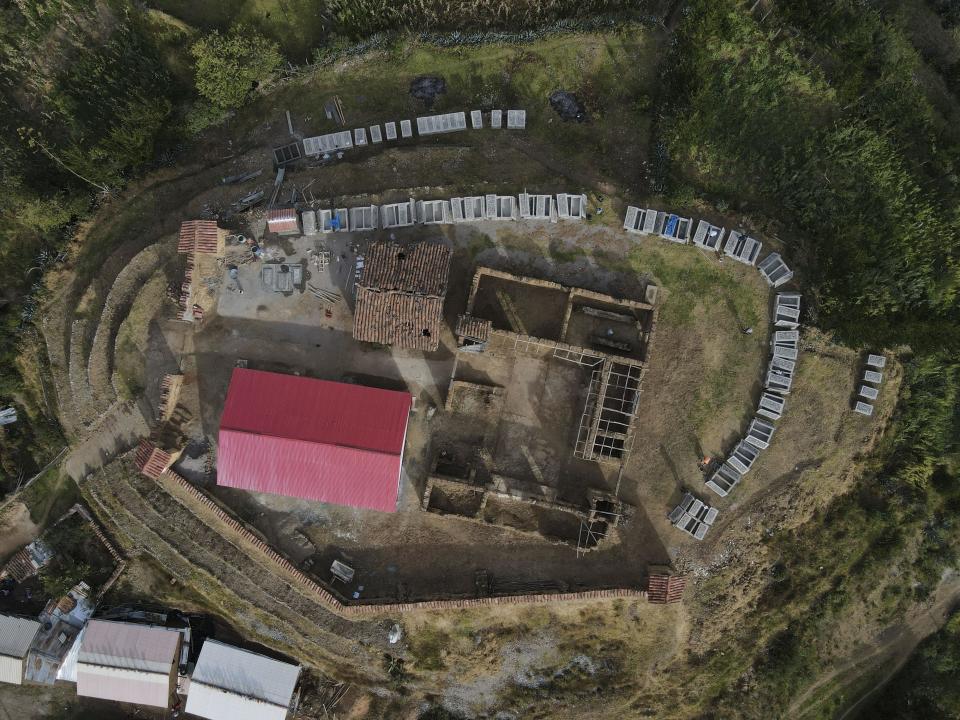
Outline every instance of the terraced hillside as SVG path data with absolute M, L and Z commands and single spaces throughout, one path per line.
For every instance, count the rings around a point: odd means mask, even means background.
M 157 560 L 168 574 L 195 590 L 260 641 L 322 669 L 336 670 L 337 676 L 371 681 L 380 676 L 379 661 L 390 622 L 351 622 L 331 613 L 284 575 L 262 555 L 232 536 L 229 530 L 187 494 L 168 492 L 169 486 L 141 476 L 128 458 L 121 458 L 93 474 L 80 486 L 84 496 L 129 552 L 143 552 Z M 348 656 L 356 661 L 352 670 L 340 664 Z

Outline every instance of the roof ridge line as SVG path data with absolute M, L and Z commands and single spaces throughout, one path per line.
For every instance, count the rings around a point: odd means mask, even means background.
M 341 443 L 309 440 L 266 432 L 252 431 L 234 427 L 225 427 L 221 424 L 219 430 L 226 430 L 250 435 L 268 437 L 285 440 L 300 442 L 315 445 L 323 445 L 367 452 L 374 454 L 395 457 L 402 455 L 402 451 L 397 453 Z

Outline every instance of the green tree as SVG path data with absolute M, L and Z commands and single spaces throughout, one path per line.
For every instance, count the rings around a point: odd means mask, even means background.
M 197 41 L 190 49 L 195 60 L 196 86 L 199 94 L 221 109 L 229 109 L 241 106 L 259 82 L 265 79 L 278 68 L 282 60 L 278 45 L 248 28 L 241 26 L 231 29 L 225 36 L 216 31 Z

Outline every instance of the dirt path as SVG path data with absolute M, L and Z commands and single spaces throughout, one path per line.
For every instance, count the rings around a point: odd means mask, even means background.
M 139 402 L 129 402 L 118 405 L 111 409 L 98 425 L 93 434 L 74 448 L 67 457 L 64 467 L 68 475 L 78 482 L 82 480 L 93 471 L 99 469 L 112 459 L 135 446 L 141 438 L 147 437 L 150 431 L 148 421 Z
M 873 668 L 886 665 L 892 661 L 874 685 L 861 694 L 855 703 L 838 716 L 838 720 L 856 717 L 855 711 L 878 690 L 884 686 L 909 659 L 913 651 L 920 642 L 943 626 L 949 617 L 950 612 L 960 601 L 960 575 L 954 574 L 941 582 L 930 601 L 911 611 L 903 621 L 887 627 L 871 640 L 867 652 L 861 647 L 853 648 L 854 655 L 830 672 L 822 676 L 794 700 L 784 716 L 794 718 L 800 718 L 808 716 L 825 701 L 848 689 L 857 693 L 856 682 Z M 833 688 L 821 695 L 817 693 L 834 684 Z
M 39 534 L 40 528 L 32 522 L 29 510 L 26 505 L 19 501 L 8 506 L 0 512 L 0 560 L 4 560 L 22 547 L 36 538 Z

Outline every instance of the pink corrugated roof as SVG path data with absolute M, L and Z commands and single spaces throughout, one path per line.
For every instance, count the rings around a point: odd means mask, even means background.
M 404 441 L 412 397 L 406 393 L 238 368 L 233 373 L 220 425 L 217 477 L 219 485 L 391 512 L 395 510 Z
M 268 210 L 266 218 L 269 230 L 273 232 L 288 232 L 299 231 L 299 227 L 298 223 L 296 210 L 293 208 L 279 208 Z

